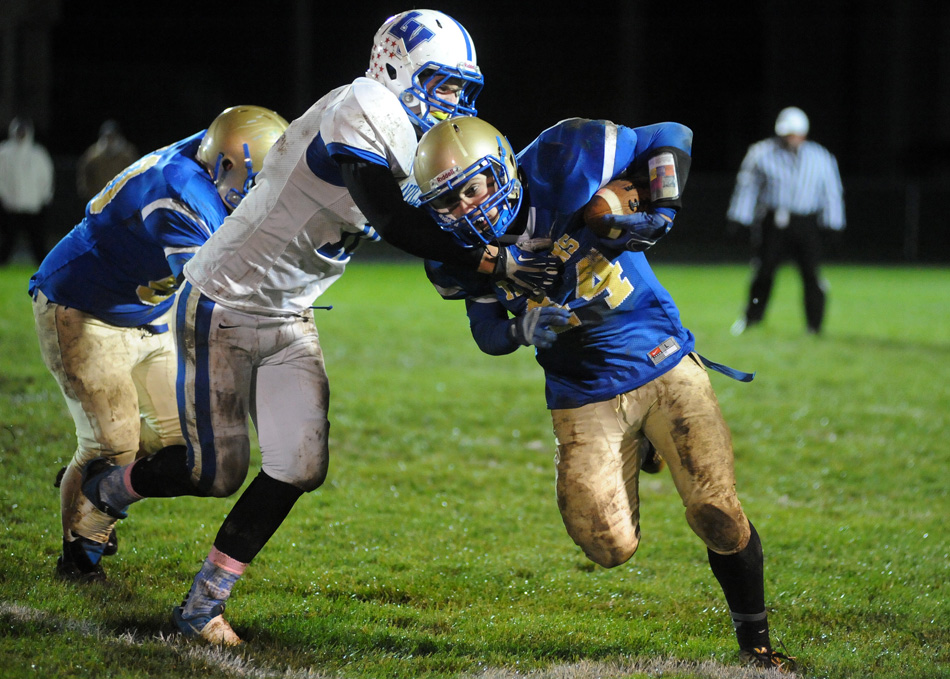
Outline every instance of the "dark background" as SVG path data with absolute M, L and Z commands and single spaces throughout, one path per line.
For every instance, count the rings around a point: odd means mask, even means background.
M 675 231 L 655 249 L 655 257 L 744 260 L 749 252 L 741 234 L 730 238 L 724 216 L 735 173 L 749 144 L 771 134 L 776 114 L 785 105 L 799 105 L 811 117 L 811 137 L 837 155 L 845 186 L 849 229 L 829 253 L 832 258 L 886 262 L 950 263 L 946 235 L 950 210 L 950 3 L 924 0 L 846 1 L 675 2 L 633 1 L 556 3 L 474 0 L 423 3 L 456 17 L 472 35 L 487 85 L 478 101 L 479 114 L 504 131 L 518 149 L 545 128 L 566 117 L 607 118 L 631 127 L 670 119 L 690 126 L 695 134 L 689 191 Z M 224 108 L 241 102 L 266 106 L 293 120 L 327 91 L 365 73 L 374 33 L 389 15 L 415 6 L 396 2 L 325 2 L 311 1 L 149 3 L 78 0 L 3 0 L 0 17 L 4 69 L 0 93 L 0 125 L 19 112 L 34 117 L 38 138 L 54 156 L 57 166 L 56 230 L 66 230 L 81 217 L 72 174 L 77 157 L 96 138 L 101 121 L 113 117 L 143 153 L 203 129 Z

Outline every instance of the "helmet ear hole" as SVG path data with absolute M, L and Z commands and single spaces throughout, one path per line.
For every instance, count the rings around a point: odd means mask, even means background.
M 233 167 L 233 163 L 229 158 L 224 158 L 221 164 L 221 168 L 226 172 L 229 172 Z
M 387 73 L 390 79 L 394 81 L 397 80 L 397 72 L 395 68 L 390 64 L 386 64 Z

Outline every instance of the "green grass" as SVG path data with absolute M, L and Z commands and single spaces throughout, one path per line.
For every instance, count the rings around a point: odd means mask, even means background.
M 321 300 L 335 309 L 316 312 L 332 387 L 330 475 L 324 488 L 305 496 L 238 585 L 229 606 L 229 618 L 248 643 L 238 651 L 214 652 L 171 635 L 170 609 L 181 600 L 233 500 L 183 498 L 140 502 L 120 527 L 120 553 L 106 562 L 111 584 L 82 588 L 61 583 L 52 576 L 60 535 L 55 475 L 75 446 L 71 422 L 58 390 L 40 360 L 25 288 L 31 269 L 20 265 L 0 272 L 0 677 L 464 677 L 740 677 L 726 606 L 667 474 L 643 479 L 642 545 L 632 561 L 611 571 L 592 565 L 566 535 L 554 501 L 553 444 L 540 370 L 527 349 L 500 359 L 482 355 L 471 340 L 461 305 L 440 300 L 415 264 L 357 264 Z M 745 297 L 745 267 L 660 265 L 656 267 L 706 357 L 758 373 L 751 385 L 712 375 L 734 437 L 739 495 L 763 538 L 772 633 L 802 662 L 801 677 L 950 678 L 950 560 L 948 480 L 950 464 L 950 276 L 946 269 L 825 267 L 832 288 L 825 336 L 806 336 L 797 277 L 791 269 L 782 270 L 765 325 L 734 339 L 727 332 Z

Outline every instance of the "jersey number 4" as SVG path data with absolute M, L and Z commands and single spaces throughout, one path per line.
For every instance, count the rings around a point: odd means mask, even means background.
M 617 307 L 625 301 L 634 291 L 634 287 L 624 274 L 622 265 L 618 262 L 612 262 L 595 250 L 592 250 L 575 265 L 576 277 L 576 283 L 575 294 L 577 298 L 588 300 L 601 296 L 608 307 L 612 309 Z

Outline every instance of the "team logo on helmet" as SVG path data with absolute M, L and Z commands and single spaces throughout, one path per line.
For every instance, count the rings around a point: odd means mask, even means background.
M 421 14 L 415 10 L 405 15 L 403 20 L 393 25 L 388 32 L 397 40 L 402 41 L 407 51 L 411 52 L 421 44 L 430 40 L 435 36 L 434 32 L 416 20 Z

